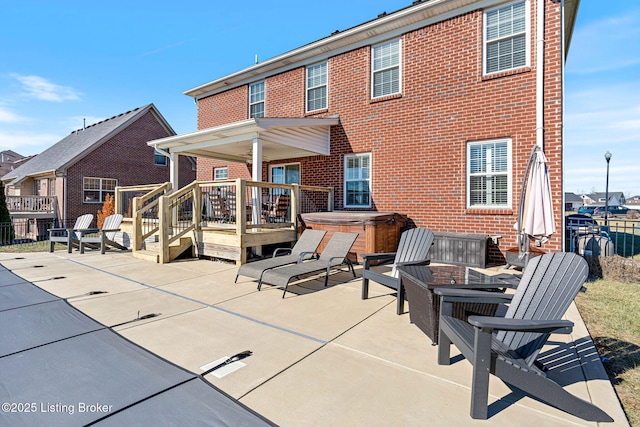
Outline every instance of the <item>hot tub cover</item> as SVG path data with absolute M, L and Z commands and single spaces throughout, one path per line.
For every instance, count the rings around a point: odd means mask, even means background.
M 363 212 L 347 211 L 333 211 L 327 212 L 306 213 L 301 215 L 304 222 L 311 224 L 326 224 L 345 225 L 360 224 L 367 225 L 381 223 L 390 223 L 398 221 L 405 222 L 406 218 L 398 213 L 390 212 L 385 212 L 367 211 Z
M 80 312 L 65 301 L 20 278 L 0 265 L 0 323 L 4 327 L 0 338 L 0 401 L 4 403 L 0 425 L 28 425 L 67 426 L 80 425 L 171 425 L 260 426 L 273 424 L 195 374 L 179 367 L 142 348 Z

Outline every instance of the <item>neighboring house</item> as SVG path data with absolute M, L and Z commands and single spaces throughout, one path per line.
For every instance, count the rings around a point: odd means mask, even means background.
M 174 131 L 152 103 L 75 131 L 37 156 L 1 178 L 8 187 L 8 206 L 13 217 L 48 220 L 55 219 L 62 223 L 72 223 L 79 216 L 86 213 L 96 214 L 101 208 L 107 194 L 113 195 L 115 187 L 158 183 L 168 181 L 170 174 L 167 158 L 146 144 L 150 140 L 175 135 Z M 192 158 L 180 158 L 180 185 L 185 185 L 196 178 Z
M 11 150 L 5 150 L 0 152 L 0 178 L 19 166 L 32 157 L 23 156 Z
M 522 181 L 530 153 L 536 144 L 543 146 L 548 161 L 557 233 L 543 249 L 551 251 L 562 249 L 563 77 L 563 68 L 579 3 L 575 0 L 555 1 L 442 0 L 414 2 L 409 6 L 329 36 L 184 92 L 198 103 L 198 132 L 151 142 L 156 147 L 178 155 L 198 156 L 197 179 L 242 178 L 335 188 L 335 209 L 404 213 L 414 225 L 438 232 L 486 234 L 499 243 L 490 247 L 492 261 L 503 261 L 506 250 L 516 245 L 515 224 Z
M 606 192 L 596 192 L 588 194 L 582 195 L 584 205 L 599 205 L 604 206 L 606 203 L 607 196 Z M 610 206 L 620 206 L 625 204 L 626 202 L 623 192 L 608 192 L 609 199 L 608 204 Z
M 583 205 L 583 200 L 581 196 L 574 194 L 576 193 L 566 192 L 564 196 L 565 204 L 565 211 L 577 211 L 579 207 Z
M 640 205 L 640 195 L 636 195 L 638 196 L 633 196 L 626 199 L 626 204 L 635 207 L 639 205 Z

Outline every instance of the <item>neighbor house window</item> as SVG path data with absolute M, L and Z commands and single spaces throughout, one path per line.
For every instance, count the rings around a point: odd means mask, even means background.
M 107 194 L 114 196 L 117 183 L 116 179 L 107 178 L 85 177 L 83 180 L 83 199 L 84 203 L 103 203 Z
M 371 154 L 365 154 L 349 155 L 345 157 L 344 186 L 345 201 L 344 203 L 345 207 L 371 207 Z
M 307 110 L 308 112 L 327 108 L 327 62 L 321 63 L 307 67 L 307 76 L 306 80 L 307 86 Z
M 214 168 L 214 180 L 217 181 L 227 180 L 228 178 L 228 168 L 226 167 L 221 167 L 217 168 Z
M 162 154 L 157 150 L 154 150 L 154 164 L 160 166 L 167 166 L 167 157 Z
M 529 2 L 527 0 L 513 3 L 497 8 L 484 11 L 484 29 L 483 33 L 484 39 L 484 75 L 523 67 L 528 65 L 529 52 L 528 31 L 528 18 Z
M 506 139 L 488 141 L 470 142 L 467 146 L 467 206 L 471 208 L 481 207 L 498 208 L 506 208 L 511 206 L 511 139 Z
M 249 118 L 260 118 L 264 117 L 265 113 L 265 81 L 257 83 L 251 84 L 249 87 Z
M 401 76 L 400 67 L 400 39 L 398 39 L 376 45 L 372 47 L 372 97 L 375 98 L 400 93 L 401 89 L 400 80 Z

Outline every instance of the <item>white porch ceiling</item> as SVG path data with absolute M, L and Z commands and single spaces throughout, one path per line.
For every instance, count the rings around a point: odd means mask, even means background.
M 150 146 L 176 154 L 190 156 L 240 162 L 252 162 L 252 150 L 254 139 L 259 138 L 262 144 L 263 161 L 271 161 L 299 157 L 330 154 L 330 127 L 339 124 L 339 117 L 329 117 L 327 118 L 259 118 L 246 120 L 182 135 L 178 135 L 148 142 Z

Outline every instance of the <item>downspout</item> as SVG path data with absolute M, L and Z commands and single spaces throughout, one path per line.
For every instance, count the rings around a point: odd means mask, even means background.
M 565 109 L 565 49 L 566 51 L 565 38 L 566 29 L 565 26 L 565 0 L 561 0 L 561 26 L 560 30 L 561 32 L 560 37 L 561 43 L 560 54 L 561 88 L 561 120 L 562 120 L 560 132 L 561 132 L 562 155 L 561 170 L 562 177 L 564 177 L 564 137 L 565 133 L 564 129 Z M 562 251 L 567 251 L 566 242 L 566 230 L 563 223 L 560 225 L 562 241 L 561 242 Z M 564 180 L 562 183 L 563 188 L 561 192 L 561 201 L 563 209 L 564 210 L 565 203 Z M 579 0 L 578 1 L 578 6 L 579 8 Z
M 545 0 L 537 0 L 537 16 L 536 21 L 537 25 L 536 34 L 536 51 L 537 55 L 536 60 L 536 144 L 544 150 L 544 78 L 545 60 L 544 62 L 545 48 L 544 32 L 545 28 Z

